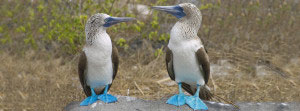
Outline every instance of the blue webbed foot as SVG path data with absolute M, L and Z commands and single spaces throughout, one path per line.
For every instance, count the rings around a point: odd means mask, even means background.
M 192 109 L 197 110 L 208 110 L 208 108 L 202 100 L 201 101 L 199 97 L 200 85 L 197 84 L 197 90 L 194 96 L 190 96 L 186 98 L 186 102 Z
M 105 89 L 103 94 L 99 95 L 98 98 L 99 99 L 104 102 L 107 103 L 112 103 L 117 101 L 117 98 L 109 94 L 107 94 L 107 93 L 109 86 L 110 85 L 106 85 Z
M 190 96 L 186 98 L 186 102 L 192 109 L 197 110 L 208 110 L 208 109 L 204 102 L 200 100 L 199 96 Z
M 186 97 L 182 92 L 181 94 L 177 94 L 171 97 L 167 100 L 167 104 L 175 105 L 176 106 L 180 106 L 185 104 L 186 103 L 185 98 Z
M 91 98 L 91 97 L 92 96 L 88 97 L 81 102 L 80 105 L 81 106 L 88 106 L 89 104 L 89 102 Z
M 88 97 L 81 102 L 80 105 L 81 106 L 87 106 L 94 103 L 98 100 L 97 97 L 98 96 L 90 96 Z
M 93 88 L 91 88 L 91 96 L 90 96 L 83 100 L 80 104 L 80 106 L 87 106 L 96 102 L 98 100 L 97 96 L 98 97 L 95 92 Z
M 167 100 L 167 104 L 175 105 L 176 106 L 180 106 L 185 104 L 186 103 L 185 99 L 186 97 L 182 91 L 181 86 L 183 84 L 179 83 L 178 84 L 179 90 L 179 94 L 173 96 Z
M 99 99 L 104 102 L 107 103 L 112 103 L 117 101 L 117 98 L 109 94 L 102 94 L 98 96 L 98 100 Z

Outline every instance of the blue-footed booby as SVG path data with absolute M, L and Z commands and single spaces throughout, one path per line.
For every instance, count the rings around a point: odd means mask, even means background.
M 107 93 L 117 73 L 119 60 L 118 59 L 118 53 L 117 48 L 113 46 L 110 37 L 106 32 L 106 29 L 112 25 L 117 23 L 130 21 L 135 19 L 128 17 L 110 17 L 109 15 L 102 13 L 98 13 L 88 18 L 85 28 L 86 40 L 86 44 L 84 47 L 79 60 L 78 68 L 79 78 L 85 94 L 86 94 L 87 98 L 81 102 L 80 106 L 85 106 L 91 104 L 95 102 L 99 99 L 106 103 L 116 102 L 117 98 Z
M 207 110 L 207 107 L 201 99 L 207 100 L 211 99 L 212 95 L 207 85 L 210 75 L 210 68 L 209 59 L 203 44 L 202 45 L 201 39 L 196 35 L 201 25 L 202 17 L 200 10 L 194 5 L 190 3 L 183 3 L 178 5 L 172 6 L 153 6 L 152 8 L 157 10 L 164 11 L 173 15 L 177 17 L 179 20 L 172 28 L 170 34 L 170 39 L 168 45 L 166 49 L 166 64 L 168 73 L 171 79 L 177 81 L 179 88 L 179 94 L 173 96 L 169 99 L 167 101 L 168 104 L 179 106 L 187 104 L 195 110 Z M 182 91 L 182 87 L 189 93 L 194 96 L 186 96 Z

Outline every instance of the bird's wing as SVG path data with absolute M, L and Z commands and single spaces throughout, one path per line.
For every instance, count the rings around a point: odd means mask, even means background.
M 166 50 L 166 64 L 168 73 L 171 79 L 171 80 L 175 80 L 175 74 L 173 66 L 173 54 L 171 50 L 167 47 Z M 193 87 L 192 89 L 190 85 L 183 82 L 182 81 L 182 86 L 185 90 L 191 94 L 192 94 L 196 91 L 195 90 Z
M 201 47 L 201 48 L 197 50 L 196 55 L 199 65 L 202 67 L 203 73 L 202 72 L 204 79 L 206 85 L 208 81 L 210 76 L 210 67 L 209 58 L 204 47 Z
M 117 74 L 119 62 L 118 52 L 117 48 L 113 45 L 112 53 L 112 57 L 113 69 L 113 80 L 114 80 Z
M 171 50 L 167 47 L 166 50 L 166 59 L 165 57 L 166 61 L 166 65 L 168 73 L 171 79 L 171 80 L 175 80 L 175 75 L 173 67 L 173 55 Z
M 91 90 L 89 86 L 87 86 L 86 81 L 86 76 L 87 60 L 86 55 L 84 51 L 83 51 L 80 56 L 78 66 L 78 72 L 80 81 L 84 91 L 86 95 L 87 96 L 91 96 Z
M 207 83 L 208 82 L 210 75 L 210 68 L 209 59 L 205 49 L 204 48 L 203 46 L 202 48 L 198 49 L 196 53 L 195 53 L 199 64 L 201 68 L 202 70 L 203 68 L 203 77 L 206 85 Z M 206 100 L 210 100 L 212 97 L 213 96 L 209 89 L 209 88 L 205 85 L 200 88 L 199 98 L 200 97 L 202 99 Z M 186 83 L 182 83 L 182 85 L 183 89 L 187 91 L 188 93 L 193 95 L 196 91 L 196 87 L 194 86 L 192 86 Z

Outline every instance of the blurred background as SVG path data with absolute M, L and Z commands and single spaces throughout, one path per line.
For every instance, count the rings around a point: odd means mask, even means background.
M 164 51 L 170 37 L 169 33 L 171 28 L 176 23 L 177 19 L 171 15 L 162 12 L 152 11 L 150 7 L 156 5 L 172 5 L 187 2 L 193 3 L 201 10 L 203 17 L 202 24 L 198 34 L 208 51 L 211 63 L 211 78 L 208 84 L 214 94 L 221 98 L 214 97 L 212 101 L 228 103 L 228 101 L 237 102 L 283 102 L 300 101 L 300 7 L 299 0 L 178 0 L 0 0 L 0 62 L 0 110 L 60 110 L 70 102 L 83 100 L 85 97 L 78 79 L 77 66 L 80 51 L 85 43 L 85 35 L 84 31 L 85 23 L 90 16 L 96 13 L 106 13 L 112 16 L 133 17 L 137 18 L 136 22 L 123 23 L 110 27 L 107 31 L 111 37 L 113 44 L 118 47 L 120 60 L 119 71 L 110 91 L 110 94 L 136 97 L 149 100 L 159 99 L 170 96 L 177 92 L 177 84 L 169 79 L 165 66 Z

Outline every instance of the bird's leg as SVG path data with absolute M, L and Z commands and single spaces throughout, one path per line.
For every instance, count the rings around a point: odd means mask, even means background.
M 208 110 L 208 109 L 204 102 L 199 98 L 200 87 L 201 86 L 197 84 L 197 90 L 195 94 L 193 95 L 195 96 L 190 96 L 186 98 L 186 102 L 192 109 L 197 110 Z
M 109 88 L 108 84 L 105 88 L 104 92 L 105 96 L 105 101 L 109 101 L 108 100 L 107 96 L 108 86 Z M 107 103 L 108 102 L 106 102 L 106 103 Z
M 186 103 L 185 100 L 185 96 L 183 92 L 182 91 L 182 86 L 181 88 L 182 83 L 178 83 L 179 90 L 179 94 L 173 96 L 167 100 L 167 104 L 175 105 L 176 106 L 180 106 L 185 104 Z
M 117 101 L 117 98 L 109 94 L 107 94 L 107 93 L 109 86 L 110 85 L 106 85 L 105 88 L 105 89 L 103 93 L 104 94 L 99 95 L 98 98 L 99 99 L 104 102 L 107 103 L 112 103 Z
M 94 90 L 94 88 L 91 88 L 91 93 L 92 95 L 88 97 L 80 103 L 80 106 L 87 106 L 87 105 L 95 103 L 98 99 L 97 100 L 97 96 Z

